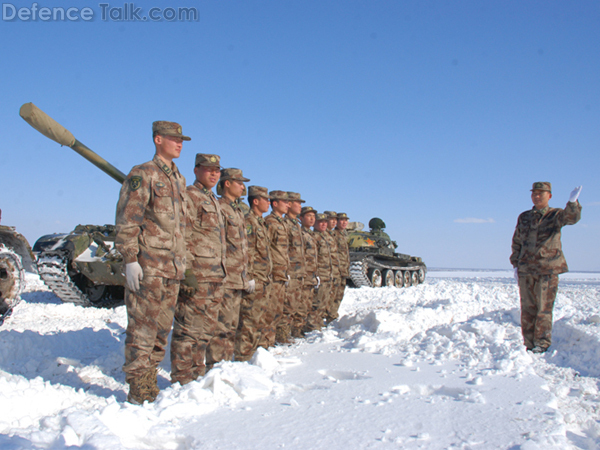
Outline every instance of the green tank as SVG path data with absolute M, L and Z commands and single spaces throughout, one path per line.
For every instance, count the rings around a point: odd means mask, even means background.
M 370 231 L 363 231 L 364 224 L 357 222 L 350 222 L 348 226 L 348 242 L 350 258 L 350 274 L 349 285 L 356 287 L 366 286 L 371 287 L 389 286 L 406 287 L 422 283 L 425 279 L 427 269 L 421 258 L 396 252 L 397 244 L 383 230 L 386 224 L 379 218 L 372 218 L 369 223 Z
M 36 256 L 37 271 L 44 282 L 62 301 L 85 306 L 112 307 L 123 302 L 125 281 L 123 258 L 114 247 L 116 231 L 114 225 L 79 225 L 69 233 L 47 235 L 38 239 L 33 247 L 33 252 Z M 67 130 L 38 108 L 32 103 L 25 103 L 20 110 L 21 117 L 42 134 L 60 144 L 71 148 L 117 181 L 122 184 L 126 177 L 122 172 L 103 159 L 79 141 Z

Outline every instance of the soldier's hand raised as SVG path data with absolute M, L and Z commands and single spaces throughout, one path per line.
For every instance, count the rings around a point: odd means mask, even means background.
M 143 278 L 143 271 L 139 263 L 137 261 L 135 262 L 129 263 L 125 265 L 126 271 L 126 279 L 127 285 L 130 290 L 135 292 L 139 290 L 140 282 Z
M 579 196 L 582 189 L 582 186 L 578 186 L 572 191 L 570 195 L 569 202 L 576 202 Z

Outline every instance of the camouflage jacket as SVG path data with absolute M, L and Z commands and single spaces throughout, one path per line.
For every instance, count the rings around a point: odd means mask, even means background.
M 272 266 L 273 281 L 288 281 L 287 277 L 289 268 L 289 240 L 287 226 L 284 219 L 271 212 L 265 219 L 267 227 L 270 245 Z
M 304 244 L 305 266 L 307 284 L 312 284 L 316 285 L 317 265 L 318 248 L 314 232 L 308 228 L 301 227 Z
M 349 268 L 350 262 L 349 257 L 348 236 L 346 230 L 335 229 L 333 232 L 334 238 L 335 236 L 338 251 L 339 265 L 340 275 L 345 278 L 349 277 Z
M 248 287 L 247 271 L 248 263 L 248 244 L 246 236 L 244 215 L 236 202 L 232 202 L 221 196 L 219 200 L 224 218 L 226 241 L 226 267 L 227 277 L 225 287 L 229 289 L 244 289 Z
M 270 253 L 270 243 L 267 234 L 267 229 L 265 221 L 262 217 L 257 215 L 254 211 L 250 210 L 245 217 L 246 234 L 248 243 L 248 280 L 253 279 L 267 284 L 270 280 L 272 271 L 272 263 Z
M 327 231 L 322 232 L 316 231 L 312 233 L 317 246 L 317 274 L 322 282 L 331 280 L 333 273 L 333 267 L 331 255 L 330 236 L 328 237 Z
M 305 264 L 304 243 L 300 225 L 297 220 L 286 216 L 285 219 L 288 229 L 289 243 L 289 262 L 290 264 L 288 272 L 291 278 L 305 278 L 306 276 Z
M 512 241 L 512 253 L 510 257 L 510 263 L 522 273 L 541 275 L 559 274 L 569 271 L 562 251 L 561 240 L 561 228 L 565 225 L 571 225 L 577 223 L 581 217 L 581 205 L 577 202 L 569 202 L 564 210 L 559 208 L 552 208 L 548 207 L 541 211 L 534 208 L 524 212 L 519 216 Z
M 162 277 L 172 279 L 183 279 L 186 265 L 185 239 L 186 227 L 187 198 L 185 194 L 185 179 L 179 172 L 174 162 L 170 167 L 156 154 L 152 161 L 134 167 L 128 175 L 121 188 L 116 213 L 116 248 L 123 256 L 125 264 L 137 261 L 142 267 L 145 275 Z
M 333 230 L 328 230 L 324 232 L 328 241 L 331 251 L 331 258 L 333 270 L 332 274 L 332 278 L 336 279 L 340 278 L 340 262 L 339 253 L 337 245 L 337 241 L 334 234 Z
M 187 238 L 188 266 L 192 268 L 199 282 L 223 282 L 226 275 L 226 243 L 224 223 L 220 204 L 212 191 L 205 187 L 197 180 L 193 185 L 187 186 L 187 191 L 190 202 L 190 209 Z

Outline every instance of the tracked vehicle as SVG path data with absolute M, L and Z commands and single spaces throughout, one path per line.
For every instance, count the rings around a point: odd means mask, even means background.
M 69 233 L 42 236 L 34 245 L 33 251 L 37 256 L 37 270 L 42 280 L 62 301 L 85 306 L 111 307 L 122 302 L 124 295 L 125 278 L 123 274 L 123 258 L 114 247 L 116 231 L 114 225 L 79 225 Z M 31 103 L 25 103 L 20 110 L 21 117 L 42 134 L 60 144 L 71 148 L 98 167 L 118 182 L 122 184 L 127 176 L 95 153 L 79 141 L 67 130 Z
M 369 223 L 371 231 L 363 231 L 364 224 L 357 222 L 350 222 L 348 228 L 348 241 L 350 256 L 350 274 L 349 285 L 356 287 L 366 286 L 371 287 L 389 286 L 404 287 L 416 285 L 424 281 L 427 269 L 421 258 L 396 252 L 397 245 L 383 230 L 386 226 L 380 218 L 373 218 Z

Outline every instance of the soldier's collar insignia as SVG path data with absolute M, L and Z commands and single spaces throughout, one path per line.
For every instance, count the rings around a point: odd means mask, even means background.
M 141 187 L 142 179 L 142 177 L 140 176 L 132 176 L 129 183 L 130 185 L 130 189 L 133 191 L 135 191 Z

